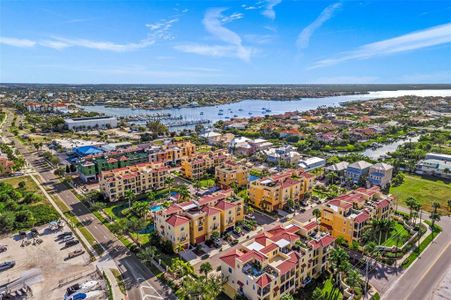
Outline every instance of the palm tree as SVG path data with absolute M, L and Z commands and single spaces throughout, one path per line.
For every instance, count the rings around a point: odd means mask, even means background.
M 283 295 L 280 299 L 281 300 L 294 300 L 293 296 L 289 293 L 287 293 Z
M 432 231 L 433 234 L 435 231 L 435 223 L 436 221 L 440 221 L 440 213 L 438 211 L 439 207 L 440 209 L 440 204 L 437 202 L 435 202 L 432 204 L 433 210 L 432 214 L 431 212 L 430 218 L 432 221 L 431 225 Z
M 359 273 L 353 268 L 350 268 L 347 273 L 346 283 L 353 289 L 356 287 L 360 286 L 361 280 Z
M 146 263 L 150 263 L 152 258 L 157 254 L 157 250 L 155 246 L 151 246 L 144 249 L 138 253 L 138 257 L 143 261 Z
M 185 201 L 190 197 L 190 193 L 187 186 L 185 185 L 179 185 L 177 188 L 177 192 L 180 196 L 180 201 Z
M 200 265 L 200 272 L 204 273 L 205 275 L 206 278 L 208 274 L 208 273 L 212 271 L 212 267 L 210 263 L 209 262 L 205 262 Z
M 325 300 L 325 296 L 324 298 L 322 291 L 319 287 L 316 287 L 312 294 L 311 299 L 314 300 Z
M 412 218 L 412 215 L 414 207 L 416 207 L 416 206 L 418 202 L 414 197 L 408 197 L 405 202 L 407 203 L 405 204 L 409 207 L 410 211 L 409 216 L 409 222 Z
M 144 202 L 141 202 L 137 201 L 136 203 L 135 201 L 130 209 L 130 211 L 134 214 L 139 218 L 143 220 L 147 215 L 149 212 L 149 207 L 148 203 Z
M 342 250 L 344 249 L 340 247 L 336 247 L 332 249 L 330 256 L 330 261 L 334 270 L 335 274 L 336 274 L 335 283 L 338 283 L 340 279 L 342 270 L 344 270 L 346 266 L 346 263 L 348 263 L 349 257 L 345 250 Z
M 127 190 L 125 193 L 125 198 L 128 202 L 128 204 L 129 210 L 131 207 L 131 201 L 132 203 L 135 199 L 135 195 L 133 191 L 131 190 Z
M 180 243 L 178 244 L 177 244 L 175 248 L 175 252 L 178 253 L 183 252 L 185 249 L 184 245 Z
M 312 213 L 316 218 L 316 219 L 317 224 L 321 215 L 321 213 L 320 209 L 316 208 L 312 211 Z

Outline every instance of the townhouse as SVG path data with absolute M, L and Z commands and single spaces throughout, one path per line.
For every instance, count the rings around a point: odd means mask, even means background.
M 291 294 L 308 284 L 313 278 L 317 278 L 326 270 L 329 251 L 334 244 L 335 239 L 327 233 L 319 232 L 316 224 L 300 224 L 293 220 L 293 223 L 276 226 L 255 236 L 252 240 L 246 242 L 233 249 L 227 251 L 220 258 L 221 274 L 228 279 L 224 286 L 224 291 L 232 300 L 239 296 L 243 296 L 251 300 L 276 300 L 287 294 Z
M 217 183 L 223 188 L 229 188 L 235 185 L 238 187 L 243 187 L 248 185 L 249 181 L 249 169 L 245 166 L 236 162 L 228 160 L 215 168 L 215 175 Z
M 250 203 L 257 208 L 270 212 L 280 209 L 286 206 L 288 200 L 298 201 L 303 199 L 304 194 L 312 188 L 313 177 L 311 174 L 304 172 L 300 169 L 295 170 L 291 169 L 275 174 L 271 176 L 259 179 L 250 183 L 249 188 L 249 193 Z
M 364 178 L 368 175 L 371 164 L 367 162 L 362 160 L 363 161 L 358 161 L 354 163 L 348 165 L 348 166 L 345 172 L 345 178 L 353 183 L 359 183 L 359 180 L 360 182 L 362 178 Z
M 174 251 L 180 245 L 187 249 L 190 245 L 195 245 L 211 238 L 214 232 L 222 233 L 233 229 L 236 223 L 244 219 L 244 205 L 242 199 L 234 197 L 232 190 L 222 190 L 210 195 L 204 196 L 199 199 L 176 204 L 176 203 L 165 209 L 154 213 L 154 218 L 156 230 L 163 240 L 171 241 Z
M 205 153 L 197 153 L 187 158 L 182 159 L 181 164 L 181 169 L 183 176 L 189 179 L 199 179 L 203 177 L 208 173 L 214 174 L 214 168 L 222 164 L 228 158 L 228 154 L 224 150 L 220 149 L 220 150 L 213 151 Z
M 124 198 L 127 191 L 131 191 L 135 194 L 139 194 L 144 193 L 150 190 L 158 190 L 164 188 L 166 180 L 169 176 L 170 172 L 170 168 L 167 167 L 160 163 L 143 163 L 135 165 L 101 172 L 99 178 L 100 191 L 102 192 L 109 201 L 117 201 Z
M 354 240 L 357 241 L 361 238 L 363 229 L 366 223 L 373 219 L 380 219 L 391 218 L 394 211 L 395 201 L 391 195 L 384 195 L 381 191 L 379 186 L 374 186 L 368 189 L 360 188 L 353 191 L 330 200 L 321 206 L 321 221 L 320 225 L 323 230 L 327 230 L 334 238 L 343 237 L 350 245 Z
M 393 166 L 383 163 L 376 163 L 369 168 L 368 180 L 373 186 L 376 185 L 381 187 L 384 188 L 388 185 L 389 185 L 392 179 L 393 175 Z

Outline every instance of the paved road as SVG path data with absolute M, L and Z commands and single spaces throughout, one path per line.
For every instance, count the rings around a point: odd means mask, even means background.
M 440 234 L 420 256 L 418 260 L 406 271 L 400 274 L 396 280 L 390 284 L 390 288 L 383 294 L 383 299 L 395 299 L 399 300 L 410 299 L 432 299 L 433 295 L 446 273 L 450 269 L 451 263 L 451 218 L 444 216 L 439 223 L 443 230 Z
M 161 284 L 152 272 L 144 265 L 140 261 L 134 254 L 130 253 L 126 247 L 93 215 L 85 205 L 78 200 L 78 199 L 66 185 L 59 182 L 58 178 L 53 174 L 53 170 L 48 165 L 44 159 L 38 156 L 36 152 L 23 145 L 7 132 L 2 133 L 15 143 L 16 148 L 25 157 L 27 162 L 42 178 L 41 183 L 44 187 L 54 192 L 72 211 L 76 216 L 85 226 L 94 237 L 99 244 L 105 249 L 105 253 L 99 260 L 106 260 L 113 259 L 120 268 L 124 271 L 123 275 L 129 287 L 128 294 L 128 299 L 134 300 L 143 299 L 162 299 L 167 298 L 174 299 L 175 297 L 167 286 Z M 12 118 L 10 114 L 3 128 L 9 128 Z

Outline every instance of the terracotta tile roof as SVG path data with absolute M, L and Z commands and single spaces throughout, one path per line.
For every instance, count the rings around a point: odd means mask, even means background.
M 251 250 L 238 257 L 239 260 L 243 262 L 246 262 L 253 259 L 257 260 L 261 262 L 265 260 L 267 257 L 263 254 L 255 250 Z
M 268 274 L 264 273 L 264 274 L 260 276 L 260 278 L 256 281 L 258 282 L 256 282 L 258 286 L 263 287 L 267 286 L 267 285 L 272 281 Z
M 220 214 L 221 212 L 222 211 L 218 209 L 210 206 L 204 206 L 202 209 L 202 211 L 206 213 L 207 216 L 215 215 L 216 214 Z
M 292 226 L 288 228 L 286 228 L 286 231 L 291 233 L 295 233 L 299 231 L 301 228 L 299 226 L 295 225 Z
M 269 245 L 259 250 L 261 253 L 266 254 L 278 248 L 277 244 L 271 243 Z
M 280 272 L 281 276 L 282 275 L 288 272 L 296 267 L 296 262 L 292 260 L 288 259 L 287 259 L 276 267 Z
M 276 242 L 282 239 L 284 239 L 288 241 L 295 241 L 301 238 L 298 235 L 291 233 L 285 231 L 277 235 L 270 237 L 270 241 L 271 240 Z
M 384 208 L 388 206 L 389 206 L 390 202 L 386 199 L 383 200 L 378 202 L 376 205 L 377 208 Z
M 235 267 L 235 263 L 236 259 L 237 258 L 243 255 L 243 254 L 240 250 L 236 249 L 231 249 L 223 255 L 218 258 L 220 259 L 233 268 Z
M 230 202 L 223 200 L 222 200 L 218 202 L 215 207 L 220 209 L 223 210 L 227 210 L 232 208 L 236 206 L 237 205 Z
M 313 221 L 303 226 L 307 231 L 309 231 L 315 228 L 317 228 L 318 225 L 316 221 Z
M 312 248 L 315 250 L 321 247 L 325 247 L 328 246 L 335 241 L 335 238 L 329 235 L 327 235 L 322 237 L 318 240 L 313 240 L 308 243 L 312 246 Z
M 166 222 L 172 226 L 175 227 L 185 224 L 190 221 L 189 220 L 189 219 L 185 217 L 177 215 L 173 215 L 167 219 Z
M 328 200 L 327 204 L 343 208 L 344 209 L 348 209 L 352 207 L 352 204 L 341 200 L 339 199 L 333 199 L 329 201 Z
M 266 231 L 268 233 L 273 234 L 271 235 L 276 235 L 286 231 L 287 230 L 280 225 L 278 225 L 276 226 L 271 228 Z
M 362 212 L 354 218 L 354 222 L 357 223 L 361 223 L 367 221 L 370 217 L 370 215 L 369 214 L 365 212 Z
M 164 212 L 166 214 L 172 214 L 178 212 L 182 210 L 178 205 L 174 204 L 173 204 L 165 210 L 161 211 Z

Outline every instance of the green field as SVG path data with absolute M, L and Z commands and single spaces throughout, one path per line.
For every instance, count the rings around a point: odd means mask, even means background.
M 405 206 L 406 199 L 411 196 L 417 199 L 422 205 L 422 209 L 430 212 L 432 209 L 432 203 L 436 201 L 441 204 L 440 212 L 445 215 L 448 211 L 447 202 L 451 197 L 451 184 L 448 184 L 440 180 L 430 180 L 417 176 L 405 174 L 405 181 L 399 186 L 390 188 L 390 192 L 398 199 L 398 204 Z

